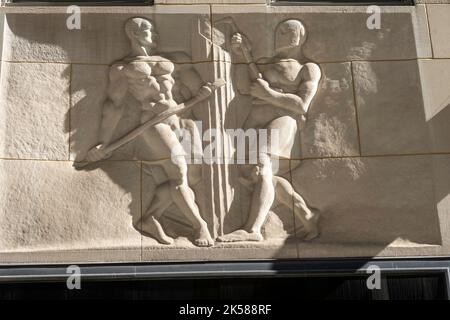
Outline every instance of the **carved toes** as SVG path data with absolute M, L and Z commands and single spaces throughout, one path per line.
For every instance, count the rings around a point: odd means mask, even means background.
M 261 241 L 263 240 L 263 236 L 259 233 L 253 232 L 250 233 L 244 230 L 238 230 L 229 234 L 221 236 L 217 238 L 217 241 L 222 242 L 230 242 L 249 241 Z
M 214 245 L 214 241 L 211 239 L 205 238 L 202 238 L 194 240 L 194 244 L 197 246 L 202 247 L 209 247 Z

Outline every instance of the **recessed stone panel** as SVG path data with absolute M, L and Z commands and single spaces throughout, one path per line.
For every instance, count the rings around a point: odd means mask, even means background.
M 416 61 L 403 61 L 399 62 L 354 62 L 353 67 L 356 101 L 358 115 L 362 155 L 405 154 L 431 152 L 433 149 L 424 110 L 418 65 Z
M 302 150 L 301 154 L 303 158 L 351 156 L 359 155 L 357 126 L 353 93 L 353 88 L 350 63 L 344 63 L 342 64 L 321 64 L 322 77 L 317 95 L 314 99 L 308 112 L 307 120 L 304 127 L 301 132 Z
M 316 245 L 339 244 L 346 246 L 368 246 L 375 245 L 386 247 L 392 244 L 405 246 L 438 245 L 442 243 L 439 227 L 438 211 L 434 190 L 436 182 L 433 175 L 433 156 L 404 156 L 400 157 L 385 157 L 314 160 L 306 160 L 302 162 L 292 162 L 293 185 L 304 197 L 310 207 L 315 208 L 321 215 L 319 225 L 321 235 L 312 242 Z M 374 256 L 373 252 L 368 251 L 366 256 Z
M 3 63 L 1 79 L 0 104 L 0 157 L 24 159 L 68 160 L 69 147 L 68 138 L 68 123 L 66 119 L 69 108 L 69 88 L 70 66 L 65 64 L 8 63 Z
M 132 17 L 143 17 L 154 21 L 156 33 L 158 34 L 158 51 L 181 52 L 178 60 L 181 62 L 192 61 L 191 34 L 199 28 L 197 24 L 199 19 L 209 21 L 209 6 L 173 6 L 149 7 L 117 7 L 108 9 L 83 7 L 80 18 L 80 29 L 75 28 L 69 29 L 66 24 L 72 22 L 71 14 L 66 14 L 66 7 L 57 8 L 36 14 L 10 9 L 6 15 L 5 32 L 4 41 L 7 45 L 4 54 L 4 59 L 9 61 L 64 62 L 107 64 L 124 57 L 129 53 L 129 42 L 124 31 L 125 22 Z M 209 59 L 205 57 L 196 57 L 196 61 Z M 201 30 L 207 34 L 209 30 Z
M 0 252 L 7 253 L 46 251 L 60 251 L 102 249 L 117 250 L 139 249 L 142 236 L 133 227 L 132 220 L 140 220 L 140 167 L 133 162 L 115 162 L 103 163 L 97 168 L 81 171 L 75 170 L 70 162 L 2 160 L 0 166 L 1 185 L 0 186 L 1 212 Z

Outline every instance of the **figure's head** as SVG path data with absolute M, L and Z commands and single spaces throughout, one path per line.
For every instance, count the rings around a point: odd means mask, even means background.
M 128 37 L 132 43 L 136 43 L 143 47 L 150 48 L 155 48 L 157 45 L 156 41 L 157 37 L 157 33 L 155 32 L 153 24 L 148 20 L 141 18 L 135 17 L 137 18 L 132 18 L 127 21 L 125 25 L 125 31 Z
M 291 19 L 280 23 L 276 28 L 275 37 L 275 51 L 280 52 L 294 48 L 299 47 L 305 42 L 306 38 L 306 30 L 300 20 Z

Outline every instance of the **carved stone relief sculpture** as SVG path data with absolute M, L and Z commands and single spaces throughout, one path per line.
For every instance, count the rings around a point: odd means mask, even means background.
M 193 51 L 202 49 L 201 42 L 206 53 L 217 55 L 229 63 L 219 62 L 211 68 L 180 67 L 171 60 L 185 53 L 157 53 L 157 36 L 154 24 L 143 18 L 132 18 L 125 23 L 125 32 L 131 43 L 131 51 L 128 56 L 112 64 L 109 70 L 109 85 L 101 122 L 98 144 L 89 151 L 84 161 L 77 164 L 81 166 L 110 157 L 117 148 L 139 137 L 144 141 L 143 145 L 152 155 L 152 164 L 162 168 L 168 179 L 156 187 L 150 204 L 140 219 L 133 225 L 143 234 L 153 238 L 162 244 L 172 245 L 175 240 L 165 232 L 161 219 L 170 205 L 175 204 L 193 230 L 193 243 L 198 246 L 213 246 L 215 237 L 219 242 L 252 241 L 263 241 L 261 229 L 275 200 L 294 212 L 303 225 L 298 232 L 304 240 L 310 240 L 318 236 L 318 213 L 308 207 L 301 195 L 296 192 L 289 181 L 277 174 L 272 163 L 280 159 L 290 159 L 297 135 L 307 118 L 308 110 L 317 91 L 321 75 L 319 66 L 309 61 L 302 55 L 302 46 L 306 39 L 306 30 L 299 20 L 288 20 L 279 24 L 275 31 L 275 56 L 254 61 L 251 54 L 251 44 L 247 37 L 241 34 L 231 17 L 217 22 L 210 30 L 212 37 L 199 27 L 198 34 L 193 36 Z M 258 161 L 244 176 L 238 173 L 238 181 L 241 187 L 251 191 L 250 212 L 246 213 L 247 221 L 242 228 L 228 234 L 223 233 L 224 218 L 234 198 L 224 166 L 209 166 L 194 178 L 198 184 L 207 175 L 220 177 L 206 187 L 223 189 L 227 197 L 208 200 L 221 203 L 211 206 L 211 212 L 201 212 L 187 171 L 191 169 L 186 160 L 186 153 L 176 132 L 182 127 L 192 133 L 196 140 L 195 145 L 201 145 L 196 127 L 191 118 L 181 118 L 182 113 L 196 105 L 205 106 L 200 113 L 210 112 L 207 127 L 223 130 L 229 104 L 235 94 L 252 98 L 249 112 L 239 129 L 266 129 L 270 132 L 277 131 L 281 140 L 274 146 L 260 146 L 257 151 L 251 145 L 249 152 L 257 152 Z M 116 141 L 112 141 L 114 131 L 123 114 L 125 98 L 130 95 L 141 104 L 141 125 Z M 221 41 L 211 53 L 208 48 L 208 42 L 217 42 L 218 37 Z M 222 32 L 223 25 L 231 26 L 232 32 Z M 212 192 L 212 197 L 221 197 L 221 192 Z M 232 64 L 243 59 L 248 64 Z M 216 181 L 220 181 L 225 186 L 219 186 Z M 206 221 L 215 225 L 210 227 Z M 204 25 L 209 22 L 198 22 Z M 209 98 L 215 95 L 216 100 Z
M 86 160 L 90 162 L 108 158 L 116 147 L 131 140 L 137 136 L 142 135 L 145 145 L 156 159 L 164 159 L 159 162 L 169 179 L 168 183 L 159 187 L 156 192 L 156 197 L 143 217 L 135 226 L 142 228 L 142 232 L 153 237 L 161 243 L 170 245 L 174 240 L 166 235 L 158 219 L 164 214 L 165 204 L 174 202 L 192 225 L 195 233 L 194 243 L 199 246 L 213 246 L 213 240 L 208 230 L 206 223 L 202 218 L 193 191 L 188 184 L 187 171 L 187 164 L 184 157 L 183 149 L 174 131 L 182 125 L 178 113 L 182 112 L 209 96 L 214 89 L 222 83 L 206 85 L 199 90 L 198 95 L 185 103 L 178 105 L 174 99 L 174 95 L 183 95 L 183 87 L 174 80 L 175 65 L 168 59 L 154 53 L 157 47 L 157 35 L 153 24 L 148 20 L 141 18 L 132 18 L 126 22 L 125 31 L 131 43 L 131 54 L 120 61 L 116 62 L 110 67 L 108 97 L 103 106 L 103 115 L 99 138 L 100 144 L 90 150 L 87 155 Z M 141 117 L 142 125 L 131 132 L 118 141 L 111 143 L 111 138 L 123 112 L 125 98 L 128 93 L 141 103 L 142 110 Z M 191 84 L 198 82 L 196 73 L 188 70 Z
M 299 20 L 288 20 L 279 24 L 275 31 L 275 55 L 270 58 L 262 58 L 254 63 L 251 54 L 251 44 L 247 37 L 238 32 L 234 33 L 231 40 L 231 49 L 236 60 L 245 60 L 248 64 L 236 64 L 234 81 L 237 89 L 242 95 L 250 95 L 252 99 L 252 105 L 250 113 L 244 123 L 244 129 L 255 128 L 263 128 L 271 132 L 276 131 L 281 138 L 275 147 L 259 148 L 258 153 L 258 164 L 252 177 L 253 192 L 249 216 L 245 226 L 241 229 L 218 238 L 221 242 L 244 241 L 259 241 L 263 240 L 261 229 L 276 198 L 289 207 L 294 206 L 294 212 L 303 225 L 302 237 L 306 240 L 314 239 L 319 233 L 317 228 L 318 214 L 311 211 L 301 196 L 297 193 L 286 179 L 273 175 L 272 162 L 274 158 L 289 159 L 293 148 L 296 135 L 306 120 L 307 112 L 316 93 L 321 76 L 320 68 L 315 64 L 306 60 L 302 53 L 302 46 L 306 39 L 306 29 Z M 248 180 L 245 184 L 250 185 Z

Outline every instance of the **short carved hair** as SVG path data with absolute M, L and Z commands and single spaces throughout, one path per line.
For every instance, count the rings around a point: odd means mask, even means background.
M 130 18 L 125 24 L 125 32 L 128 37 L 128 38 L 132 39 L 135 37 L 134 34 L 137 31 L 141 30 L 142 25 L 146 22 L 150 24 L 151 25 L 153 25 L 153 22 L 147 19 L 138 17 L 133 17 L 135 18 Z
M 306 39 L 306 30 L 303 24 L 300 20 L 294 19 L 290 19 L 280 23 L 277 28 L 277 29 L 282 28 L 287 31 L 289 31 L 293 32 L 296 36 L 300 38 L 300 43 L 298 44 L 303 44 Z

